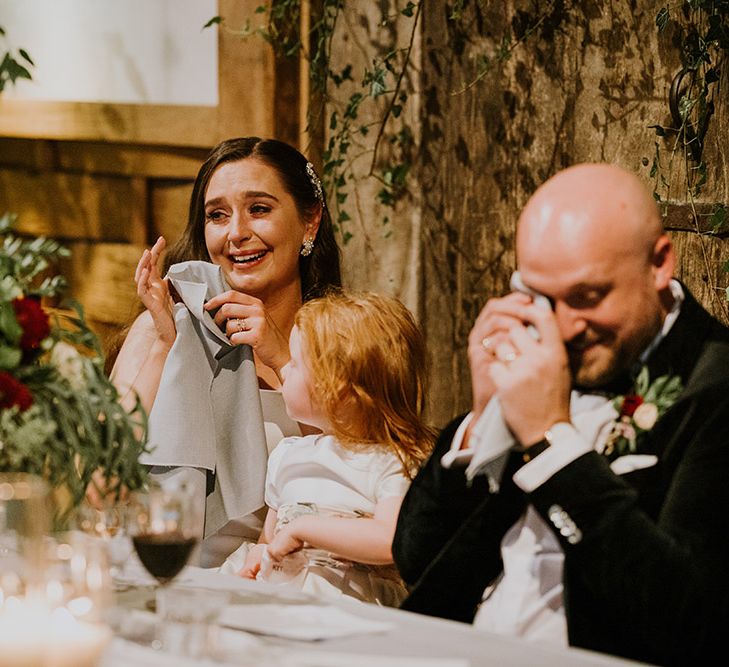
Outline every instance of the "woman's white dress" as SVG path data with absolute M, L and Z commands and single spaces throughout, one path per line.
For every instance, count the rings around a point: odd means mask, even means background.
M 284 438 L 269 457 L 265 496 L 267 506 L 277 512 L 276 530 L 297 517 L 306 514 L 353 518 L 372 517 L 377 503 L 385 498 L 404 496 L 410 483 L 397 456 L 382 446 L 343 447 L 331 434 Z M 286 558 L 282 567 L 265 577 L 267 581 L 291 582 L 306 592 L 329 597 L 344 595 L 388 606 L 398 606 L 407 593 L 394 565 L 382 566 L 367 565 L 339 559 L 322 550 L 307 548 Z M 252 542 L 243 545 L 227 559 L 220 571 L 239 572 Z

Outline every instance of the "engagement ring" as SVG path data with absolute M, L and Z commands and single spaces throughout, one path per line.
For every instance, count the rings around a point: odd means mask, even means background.
M 498 360 L 502 362 L 507 364 L 513 362 L 518 356 L 515 351 L 511 350 L 510 351 L 497 354 Z

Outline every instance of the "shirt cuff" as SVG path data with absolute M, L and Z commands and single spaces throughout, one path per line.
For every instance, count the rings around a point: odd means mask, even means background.
M 474 452 L 473 448 L 460 449 L 467 429 L 473 418 L 473 413 L 469 412 L 459 426 L 453 438 L 450 449 L 441 458 L 441 466 L 447 469 L 457 466 L 466 465 L 471 462 Z
M 530 493 L 540 486 L 560 470 L 576 459 L 594 449 L 591 445 L 571 424 L 563 423 L 558 428 L 550 429 L 552 432 L 550 442 L 551 446 L 519 469 L 513 476 L 513 480 L 523 491 Z

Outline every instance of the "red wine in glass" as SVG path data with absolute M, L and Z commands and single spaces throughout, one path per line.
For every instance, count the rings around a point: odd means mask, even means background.
M 130 509 L 131 517 L 129 528 L 134 548 L 144 568 L 163 586 L 169 584 L 184 568 L 202 534 L 201 514 L 194 505 L 195 497 L 188 486 L 183 484 L 165 488 L 153 486 L 146 492 L 136 492 Z
M 169 533 L 144 533 L 134 536 L 133 541 L 136 552 L 147 571 L 163 585 L 175 578 L 185 566 L 192 550 L 197 542 L 196 537 L 187 537 L 178 531 Z

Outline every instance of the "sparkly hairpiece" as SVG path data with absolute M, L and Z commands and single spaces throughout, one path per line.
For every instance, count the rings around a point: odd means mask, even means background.
M 321 180 L 319 178 L 315 173 L 313 164 L 307 161 L 305 169 L 308 176 L 312 184 L 314 190 L 315 196 L 319 201 L 323 203 L 323 192 Z

